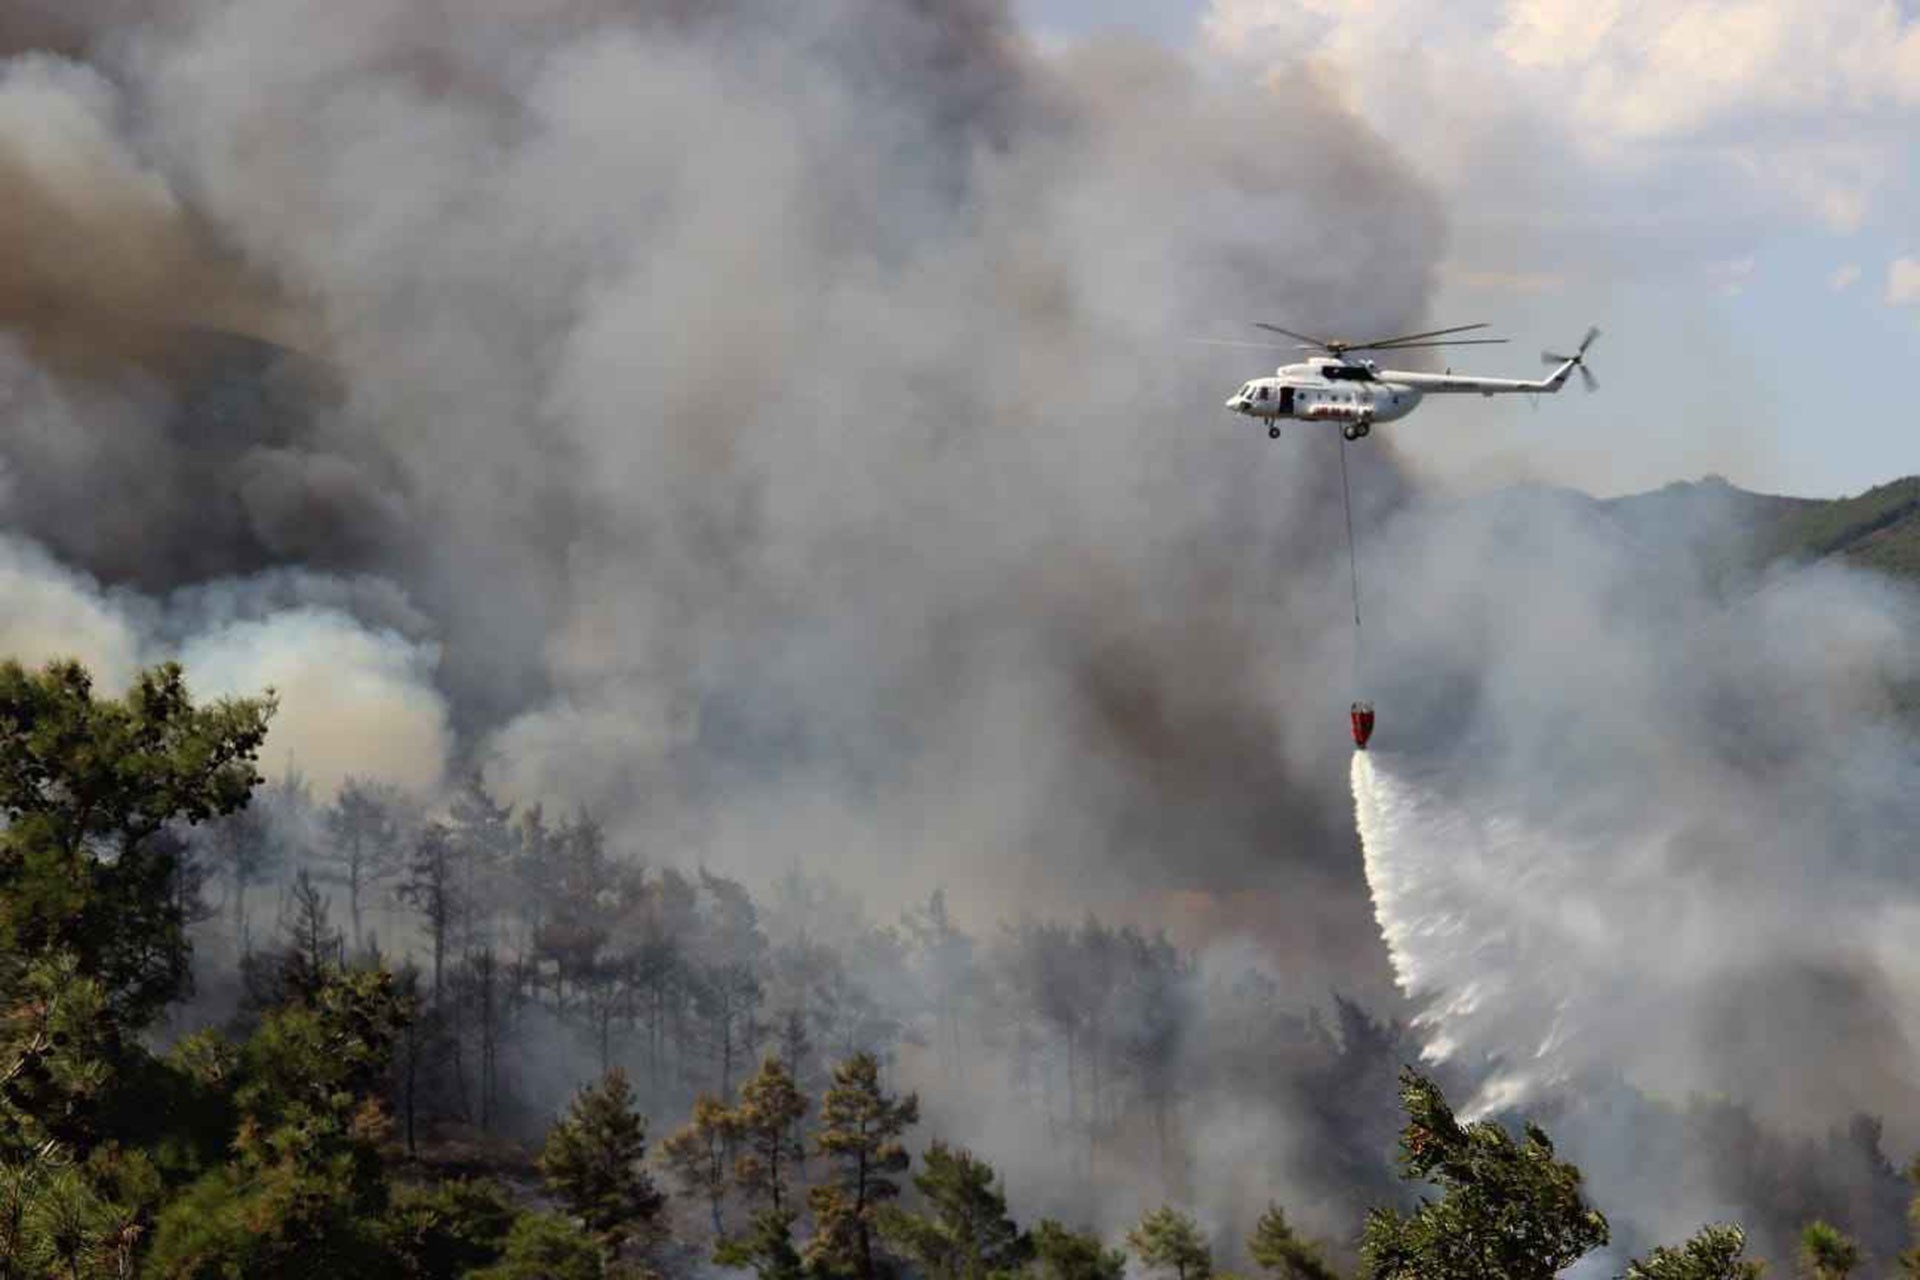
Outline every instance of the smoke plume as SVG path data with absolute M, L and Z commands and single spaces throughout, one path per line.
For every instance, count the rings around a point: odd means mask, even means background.
M 281 689 L 267 760 L 327 786 L 367 772 L 422 790 L 477 769 L 507 802 L 592 813 L 633 857 L 766 880 L 801 865 L 859 884 L 883 912 L 945 884 L 963 919 L 1162 911 L 1172 895 L 1257 904 L 1242 920 L 1291 998 L 1388 987 L 1341 788 L 1343 709 L 1357 679 L 1384 710 L 1367 845 L 1393 958 L 1443 1050 L 1495 1058 L 1516 1086 L 1615 1064 L 1656 1089 L 1729 1088 L 1791 1110 L 1814 1073 L 1855 1062 L 1827 1110 L 1905 1099 L 1888 1029 L 1911 1026 L 1895 944 L 1911 909 L 1897 853 L 1913 755 L 1871 715 L 1888 679 L 1910 670 L 1904 599 L 1851 575 L 1813 575 L 1740 607 L 1701 602 L 1694 543 L 1643 556 L 1551 504 L 1458 511 L 1415 504 L 1382 441 L 1353 451 L 1370 631 L 1355 657 L 1332 439 L 1249 440 L 1217 406 L 1264 362 L 1182 343 L 1262 316 L 1339 332 L 1417 327 L 1443 243 L 1441 212 L 1381 139 L 1301 78 L 1216 87 L 1165 50 L 1117 39 L 1043 57 L 992 0 L 839 0 L 826 4 L 494 0 L 453 9 L 398 0 L 181 0 L 158 6 L 29 7 L 0 24 L 0 440 L 0 641 L 23 658 L 76 651 L 116 684 L 141 662 L 180 656 L 202 693 Z M 1294 1134 L 1286 1100 L 1248 1121 L 1214 1093 L 1201 1132 Z M 1238 1166 L 1209 1161 L 1195 1200 L 1233 1201 Z M 1757 991 L 1785 1003 L 1777 1035 L 1751 1015 Z
M 1825 564 L 1751 577 L 1717 555 L 1744 542 L 1706 492 L 1693 504 L 1641 500 L 1608 510 L 1569 495 L 1519 494 L 1466 507 L 1410 509 L 1388 525 L 1363 570 L 1391 600 L 1396 626 L 1372 655 L 1392 722 L 1352 768 L 1352 789 L 1379 926 L 1432 1058 L 1453 1063 L 1481 1082 L 1470 1112 L 1538 1112 L 1560 1093 L 1606 1098 L 1618 1082 L 1668 1104 L 1731 1098 L 1791 1134 L 1843 1132 L 1856 1114 L 1889 1116 L 1893 1151 L 1920 1140 L 1904 1121 L 1920 1096 L 1913 1049 L 1920 1022 L 1907 949 L 1893 941 L 1920 901 L 1909 858 L 1920 753 L 1896 711 L 1920 670 L 1914 595 L 1881 578 Z M 1761 1220 L 1765 1209 L 1726 1192 L 1738 1170 L 1723 1167 L 1691 1187 L 1667 1186 L 1624 1152 L 1634 1126 L 1600 1107 L 1565 1121 L 1570 1150 L 1593 1156 L 1597 1194 L 1617 1211 L 1665 1226 L 1678 1205 Z

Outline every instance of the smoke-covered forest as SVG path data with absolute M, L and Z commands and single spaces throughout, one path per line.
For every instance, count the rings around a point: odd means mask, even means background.
M 1828 507 L 1703 483 L 1613 502 L 1535 486 L 1519 464 L 1470 497 L 1435 486 L 1406 435 L 1253 437 L 1220 404 L 1269 354 L 1196 343 L 1261 317 L 1324 334 L 1401 333 L 1453 323 L 1448 287 L 1538 275 L 1477 271 L 1421 158 L 1310 59 L 1215 65 L 1126 34 L 1051 43 L 1004 0 L 351 0 L 18 0 L 0 5 L 0 661 L 0 866 L 0 1265 L 15 1278 L 709 1275 L 818 1280 L 1273 1276 L 1716 1275 L 1910 1271 L 1905 1162 L 1920 1146 L 1916 953 L 1920 600 L 1908 582 L 1911 482 Z M 1673 437 L 1742 454 L 1755 428 L 1704 375 L 1684 407 L 1617 401 Z M 1489 191 L 1572 153 L 1491 116 Z M 1355 695 L 1382 709 L 1373 749 L 1355 762 L 1342 722 Z M 1626 431 L 1593 442 L 1581 487 L 1605 493 Z M 1428 407 L 1449 451 L 1482 427 Z M 1543 233 L 1555 272 L 1584 254 Z
M 0 1025 L 0 1264 L 10 1276 L 572 1276 L 686 1274 L 719 1264 L 773 1277 L 1118 1277 L 1127 1265 L 1188 1280 L 1248 1265 L 1284 1278 L 1553 1276 L 1610 1239 L 1609 1223 L 1540 1127 L 1457 1121 L 1405 1033 L 1335 996 L 1327 1009 L 1289 1008 L 1260 967 L 1211 971 L 1161 936 L 1099 921 L 1021 918 L 976 936 L 957 924 L 939 891 L 896 921 L 872 921 L 846 889 L 796 869 L 758 890 L 704 870 L 689 875 L 612 846 L 590 816 L 512 811 L 472 782 L 436 811 L 387 786 L 352 779 L 322 798 L 296 776 L 265 782 L 255 770 L 273 696 L 196 703 L 177 666 L 148 670 L 122 699 L 96 691 L 83 667 L 0 667 L 0 906 L 7 1015 Z M 1701 1101 L 1669 1110 L 1623 1089 L 1584 1100 L 1650 1164 L 1716 1162 L 1757 1219 L 1716 1225 L 1630 1264 L 1629 1276 L 1747 1276 L 1750 1241 L 1829 1277 L 1899 1257 L 1904 1192 L 1867 1117 L 1818 1145 L 1771 1137 L 1736 1105 Z

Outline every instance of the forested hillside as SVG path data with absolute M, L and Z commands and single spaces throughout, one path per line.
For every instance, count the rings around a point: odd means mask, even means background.
M 689 1274 L 708 1259 L 771 1277 L 1117 1277 L 1123 1265 L 1191 1280 L 1232 1264 L 1291 1278 L 1548 1276 L 1609 1239 L 1609 1224 L 1541 1130 L 1458 1123 L 1432 1080 L 1404 1069 L 1414 1045 L 1349 1003 L 1290 1010 L 1261 971 L 1207 972 L 1163 937 L 1098 921 L 1015 920 L 985 938 L 961 930 L 938 893 L 894 925 L 871 924 L 848 896 L 796 871 L 763 900 L 728 878 L 655 866 L 608 844 L 589 818 L 511 812 L 471 785 L 446 814 L 426 814 L 392 789 L 357 783 L 317 799 L 295 778 L 264 784 L 254 768 L 272 699 L 195 704 L 176 667 L 149 670 L 124 699 L 102 697 L 77 665 L 0 668 L 0 1008 L 0 1276 L 582 1276 Z M 1702 1146 L 1767 1156 L 1770 1210 L 1797 1227 L 1825 1215 L 1866 1234 L 1884 1264 L 1903 1199 L 1873 1127 L 1822 1147 L 1772 1139 L 1723 1106 L 1658 1118 Z M 1217 1172 L 1184 1157 L 1173 1135 L 1221 1109 L 1254 1117 L 1278 1098 L 1293 1127 L 1269 1155 L 1235 1169 L 1243 1220 L 1201 1220 L 1182 1210 Z M 1635 1264 L 1642 1276 L 1741 1276 L 1747 1236 L 1730 1224 Z M 1053 1180 L 1004 1179 L 990 1161 L 1011 1117 L 1059 1157 Z M 1815 1224 L 1799 1245 L 1836 1276 L 1861 1248 L 1840 1229 Z
M 1603 504 L 1627 529 L 1670 528 L 1677 522 L 1716 522 L 1725 536 L 1736 538 L 1740 555 L 1751 567 L 1778 563 L 1810 563 L 1831 558 L 1845 564 L 1907 576 L 1920 575 L 1920 475 L 1883 483 L 1857 495 L 1833 499 L 1813 499 L 1763 494 L 1742 490 L 1716 477 L 1692 483 L 1674 483 L 1654 492 L 1615 499 Z

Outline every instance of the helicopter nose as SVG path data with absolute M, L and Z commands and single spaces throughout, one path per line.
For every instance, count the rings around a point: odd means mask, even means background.
M 1240 411 L 1244 406 L 1242 401 L 1237 396 L 1228 398 L 1224 403 L 1224 407 L 1232 411 Z

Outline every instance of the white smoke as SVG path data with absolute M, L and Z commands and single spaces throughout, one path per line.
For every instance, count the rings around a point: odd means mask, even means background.
M 1907 857 L 1919 805 L 1920 750 L 1893 701 L 1917 674 L 1913 594 L 1881 578 L 1827 566 L 1771 577 L 1757 593 L 1722 593 L 1690 572 L 1700 545 L 1680 538 L 1662 569 L 1612 520 L 1575 500 L 1503 499 L 1472 509 L 1413 512 L 1384 534 L 1374 567 L 1391 580 L 1395 623 L 1375 672 L 1385 685 L 1374 752 L 1356 754 L 1350 776 L 1369 885 L 1398 984 L 1415 1002 L 1428 1057 L 1458 1064 L 1481 1082 L 1469 1114 L 1540 1104 L 1552 1085 L 1619 1077 L 1656 1098 L 1734 1097 L 1774 1123 L 1817 1133 L 1859 1111 L 1888 1115 L 1894 1142 L 1911 1142 L 1920 1006 L 1909 949 L 1892 942 L 1920 911 L 1920 876 Z
M 451 742 L 445 704 L 432 687 L 434 653 L 395 634 L 370 630 L 343 613 L 315 608 L 282 611 L 256 621 L 237 622 L 193 639 L 179 654 L 199 696 L 249 696 L 271 687 L 279 702 L 261 758 L 263 772 L 296 772 L 327 796 L 348 776 L 377 776 L 418 794 L 436 794 L 443 781 Z
M 334 604 L 302 603 L 287 596 L 300 592 L 332 603 L 380 595 L 355 584 L 320 578 L 292 579 L 268 574 L 258 580 L 219 584 L 157 600 L 126 590 L 109 591 L 25 541 L 0 535 L 0 654 L 31 666 L 59 659 L 78 659 L 89 669 L 102 696 L 119 696 L 142 667 L 169 660 L 181 662 L 195 697 L 254 696 L 271 687 L 280 703 L 260 758 L 268 773 L 296 772 L 327 795 L 348 775 L 379 776 L 423 794 L 434 794 L 444 779 L 452 741 L 445 701 L 433 686 L 436 649 L 385 627 L 369 626 Z

